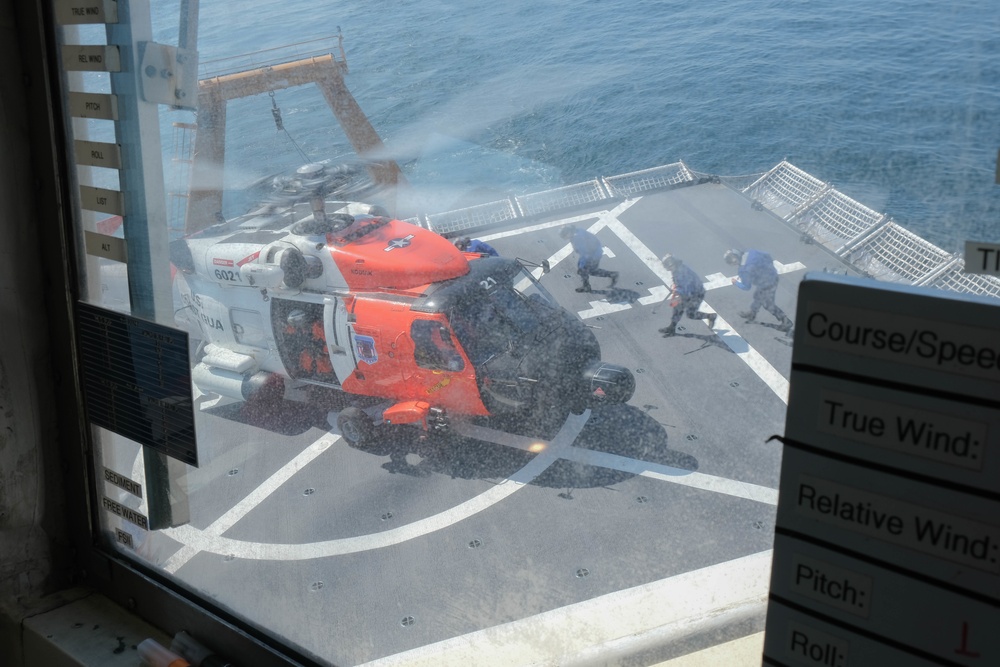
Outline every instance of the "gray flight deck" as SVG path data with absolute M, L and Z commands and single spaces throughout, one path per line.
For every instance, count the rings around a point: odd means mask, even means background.
M 235 609 L 305 653 L 339 665 L 402 663 L 399 653 L 415 664 L 449 664 L 444 658 L 426 659 L 432 650 L 471 651 L 481 658 L 464 664 L 503 664 L 523 658 L 567 664 L 598 646 L 662 659 L 667 653 L 646 650 L 670 622 L 697 633 L 696 622 L 664 607 L 688 604 L 692 616 L 707 597 L 721 607 L 741 605 L 746 630 L 761 629 L 777 494 L 782 445 L 767 438 L 783 432 L 792 341 L 763 310 L 754 324 L 738 317 L 752 296 L 729 283 L 735 271 L 722 260 L 726 248 L 757 248 L 770 252 L 782 271 L 776 302 L 794 320 L 797 286 L 807 271 L 859 272 L 771 210 L 723 183 L 706 181 L 593 202 L 554 214 L 481 225 L 468 231 L 508 256 L 553 264 L 540 281 L 567 308 L 593 327 L 607 361 L 628 366 L 636 378 L 636 392 L 628 404 L 586 412 L 538 438 L 502 433 L 474 424 L 457 424 L 451 437 L 422 440 L 415 429 L 386 430 L 380 443 L 362 450 L 350 447 L 336 435 L 334 414 L 290 402 L 267 411 L 199 396 L 198 426 L 201 467 L 186 476 L 192 520 L 184 526 L 148 535 L 138 553 L 224 608 Z M 656 331 L 670 321 L 665 271 L 656 259 L 670 251 L 706 280 L 706 305 L 720 315 L 713 332 L 701 321 L 683 319 L 677 336 L 666 339 Z M 576 293 L 575 259 L 557 232 L 567 222 L 595 231 L 607 248 L 601 266 L 621 272 L 616 290 L 607 291 L 605 278 L 593 278 L 594 294 Z M 523 655 L 495 654 L 497 643 L 508 645 L 513 636 L 526 643 Z M 744 600 L 725 597 L 751 578 L 757 583 Z M 590 614 L 602 624 L 602 632 L 585 630 Z M 689 600 L 672 599 L 681 590 L 701 591 Z M 600 595 L 604 616 L 586 605 Z

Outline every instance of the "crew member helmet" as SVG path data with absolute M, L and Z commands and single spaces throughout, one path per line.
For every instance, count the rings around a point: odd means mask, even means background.
M 675 257 L 672 254 L 668 253 L 661 258 L 661 262 L 666 269 L 671 269 L 681 264 L 681 260 Z
M 561 238 L 566 239 L 570 238 L 577 229 L 572 225 L 568 225 L 561 228 L 559 234 Z
M 459 237 L 454 240 L 455 247 L 461 251 L 466 251 L 471 243 L 471 239 L 468 237 Z
M 306 319 L 306 315 L 304 311 L 300 309 L 294 309 L 287 315 L 287 321 L 290 326 L 297 328 L 301 328 L 305 325 Z
M 724 254 L 724 260 L 727 264 L 734 265 L 738 265 L 742 258 L 742 253 L 735 249 L 728 249 Z

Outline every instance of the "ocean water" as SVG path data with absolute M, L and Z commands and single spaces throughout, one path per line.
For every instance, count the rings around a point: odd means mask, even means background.
M 727 176 L 762 172 L 785 159 L 947 250 L 957 252 L 966 238 L 1000 242 L 1000 185 L 994 184 L 1000 138 L 1000 4 L 995 1 L 846 0 L 836 3 L 767 0 L 708 3 L 685 0 L 608 0 L 597 2 L 394 0 L 324 3 L 301 0 L 260 0 L 238 3 L 202 0 L 198 48 L 203 61 L 344 33 L 349 69 L 347 84 L 430 211 L 681 161 L 696 170 Z M 229 111 L 227 183 L 232 188 L 310 159 L 325 159 L 349 153 L 351 148 L 318 91 L 312 86 L 276 92 L 287 133 L 275 129 L 267 94 L 233 102 Z M 154 28 L 158 41 L 176 44 L 178 1 L 154 6 Z

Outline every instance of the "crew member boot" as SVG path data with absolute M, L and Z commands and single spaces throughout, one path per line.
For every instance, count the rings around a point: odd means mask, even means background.
M 667 327 L 661 328 L 658 330 L 664 337 L 668 337 L 672 336 L 676 334 L 676 325 L 672 324 Z

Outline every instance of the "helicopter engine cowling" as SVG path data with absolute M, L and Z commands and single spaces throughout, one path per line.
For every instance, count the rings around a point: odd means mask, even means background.
M 214 393 L 238 401 L 249 401 L 265 391 L 273 380 L 272 373 L 261 371 L 254 373 L 241 373 L 210 366 L 200 362 L 192 368 L 192 379 L 195 385 L 203 392 Z

